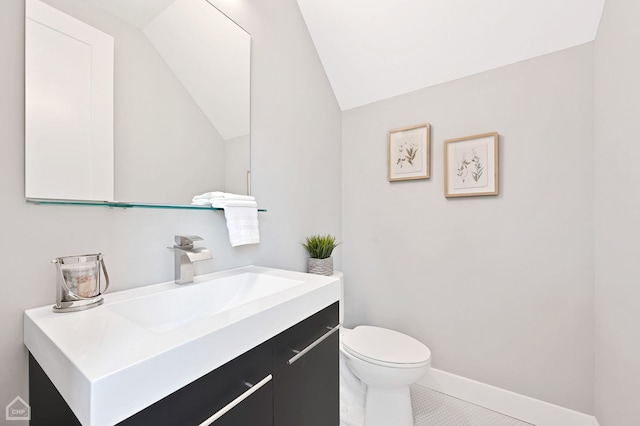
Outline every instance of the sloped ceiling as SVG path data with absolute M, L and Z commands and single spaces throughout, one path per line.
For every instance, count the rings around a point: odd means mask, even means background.
M 398 95 L 589 42 L 595 39 L 605 0 L 320 0 L 297 0 L 297 1 L 342 111 Z
M 144 33 L 225 141 L 250 134 L 250 35 L 205 0 L 86 0 L 87 2 L 104 10 L 138 28 Z

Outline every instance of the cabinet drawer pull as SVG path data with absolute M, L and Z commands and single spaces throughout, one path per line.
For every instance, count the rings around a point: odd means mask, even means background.
M 236 406 L 246 399 L 263 386 L 267 383 L 272 380 L 272 375 L 270 374 L 256 384 L 252 386 L 246 391 L 232 401 L 213 415 L 199 425 L 200 426 L 206 426 L 210 425 Z M 250 385 L 249 383 L 245 382 L 246 385 Z
M 307 353 L 309 351 L 319 344 L 328 337 L 335 332 L 342 326 L 339 324 L 334 327 L 326 327 L 330 329 L 330 330 L 311 344 L 301 351 L 296 350 L 292 350 L 296 355 L 292 357 L 292 358 L 288 360 L 288 365 L 292 364 Z

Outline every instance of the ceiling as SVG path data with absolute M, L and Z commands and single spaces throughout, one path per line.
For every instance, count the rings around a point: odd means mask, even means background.
M 141 30 L 195 101 L 225 141 L 250 134 L 250 102 L 250 35 L 206 1 L 180 0 L 86 0 L 87 2 L 104 10 Z
M 299 6 L 341 109 L 346 110 L 391 97 L 593 41 L 596 35 L 605 0 L 321 0 L 297 0 Z

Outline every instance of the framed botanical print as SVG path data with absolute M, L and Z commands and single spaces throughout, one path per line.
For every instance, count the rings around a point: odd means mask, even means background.
M 427 123 L 415 126 L 392 130 L 388 132 L 388 182 L 421 179 L 430 179 L 430 124 Z
M 498 167 L 498 160 L 499 136 L 497 132 L 489 133 L 447 140 L 444 143 L 444 173 L 445 197 L 455 197 L 497 195 L 499 190 Z

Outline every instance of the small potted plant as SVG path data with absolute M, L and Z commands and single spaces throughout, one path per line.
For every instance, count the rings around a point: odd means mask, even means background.
M 304 243 L 301 243 L 306 250 L 309 256 L 308 261 L 308 272 L 311 273 L 328 276 L 333 274 L 333 259 L 331 255 L 333 251 L 338 244 L 334 236 L 328 234 L 326 235 L 314 235 L 307 237 Z

